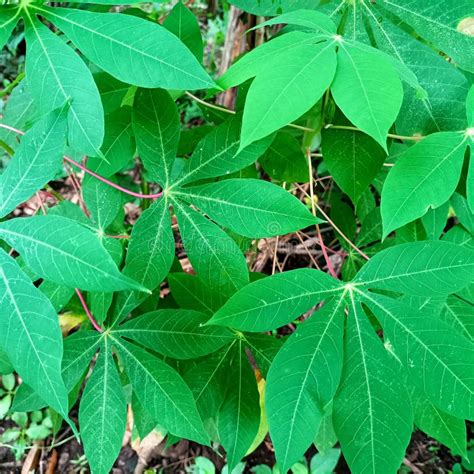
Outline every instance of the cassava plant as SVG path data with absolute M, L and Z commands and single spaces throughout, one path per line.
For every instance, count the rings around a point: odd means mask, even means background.
M 338 443 L 353 473 L 391 474 L 398 471 L 415 426 L 446 445 L 457 455 L 466 456 L 466 420 L 474 420 L 474 159 L 469 159 L 474 139 L 474 72 L 473 5 L 471 0 L 231 0 L 255 25 L 264 42 L 237 58 L 223 75 L 213 78 L 203 67 L 203 43 L 197 17 L 179 1 L 160 22 L 141 9 L 113 8 L 121 0 L 82 0 L 54 6 L 40 0 L 5 1 L 0 8 L 0 45 L 6 45 L 12 32 L 23 28 L 26 42 L 26 69 L 2 94 L 9 97 L 0 128 L 0 143 L 7 159 L 0 178 L 0 373 L 17 372 L 22 381 L 12 405 L 31 412 L 47 406 L 80 437 L 93 474 L 109 473 L 122 447 L 129 406 L 140 438 L 157 428 L 173 443 L 182 438 L 206 445 L 223 446 L 230 471 L 269 434 L 280 471 L 288 472 L 314 442 L 321 453 Z M 267 238 L 277 242 L 293 232 L 300 240 L 304 230 L 322 250 L 316 253 L 303 244 L 311 259 L 297 260 L 300 267 L 280 272 L 275 249 L 273 268 L 253 272 L 252 258 Z M 197 127 L 183 122 L 180 111 L 190 100 L 202 107 L 203 117 Z M 215 104 L 214 96 L 236 87 L 235 111 Z M 61 180 L 67 175 L 76 188 L 79 206 L 61 196 Z M 71 308 L 81 308 L 85 318 L 65 329 L 60 319 Z M 23 217 L 18 209 L 27 201 L 35 203 L 38 215 Z M 176 254 L 188 258 L 193 271 L 184 273 Z M 70 409 L 77 404 L 79 417 L 70 417 Z M 136 217 L 124 213 L 135 204 Z

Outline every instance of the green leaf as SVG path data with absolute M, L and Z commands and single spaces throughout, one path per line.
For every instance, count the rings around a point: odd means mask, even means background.
M 54 34 L 45 26 L 35 19 L 28 15 L 26 32 L 27 50 L 26 72 L 29 88 L 38 108 L 41 113 L 47 113 L 52 110 L 63 106 L 66 101 L 70 104 L 68 118 L 68 143 L 75 151 L 96 157 L 102 144 L 104 133 L 103 109 L 98 90 L 91 73 L 83 61 L 64 41 Z
M 474 47 L 474 39 L 468 34 L 463 34 L 458 29 L 463 18 L 463 12 L 472 12 L 472 3 L 468 0 L 453 3 L 449 0 L 442 0 L 434 4 L 429 0 L 383 0 L 382 5 L 394 13 L 406 23 L 413 27 L 416 32 L 451 57 L 461 68 L 474 73 L 474 59 L 470 53 Z
M 156 180 L 165 187 L 169 186 L 171 168 L 176 157 L 180 135 L 180 121 L 177 108 L 175 103 L 167 91 L 159 89 L 139 89 L 136 94 L 134 102 L 132 120 L 133 128 L 137 142 L 138 152 L 151 180 Z
M 375 255 L 359 272 L 354 281 L 358 285 L 362 285 L 369 288 L 384 289 L 417 296 L 426 296 L 447 295 L 463 288 L 473 279 L 474 257 L 474 250 L 444 241 L 423 241 L 398 245 L 384 250 Z
M 247 94 L 242 126 L 241 149 L 270 134 L 300 117 L 312 107 L 322 96 L 333 80 L 336 69 L 336 55 L 334 42 L 323 42 L 315 44 L 300 44 L 298 48 L 293 48 L 286 53 L 278 53 L 267 67 L 259 73 L 252 83 Z M 309 88 L 306 86 L 309 82 L 313 85 Z
M 344 350 L 344 361 L 340 387 L 334 401 L 333 421 L 335 430 L 352 473 L 396 473 L 402 461 L 412 433 L 413 416 L 407 390 L 403 383 L 404 377 L 401 368 L 376 335 L 358 301 L 354 301 L 351 293 L 351 306 L 347 321 Z
M 390 171 L 383 186 L 381 201 L 381 209 L 384 232 L 384 238 L 392 231 L 424 215 L 431 208 L 435 209 L 447 201 L 453 195 L 459 180 L 466 146 L 463 135 L 457 132 L 442 132 L 431 135 L 398 156 L 395 166 Z
M 264 155 L 259 158 L 259 162 L 269 176 L 275 180 L 289 183 L 300 182 L 305 182 L 309 181 L 308 164 L 307 160 L 302 151 L 300 143 L 289 133 L 281 131 L 276 134 L 272 143 Z
M 121 275 L 112 259 L 102 245 L 98 237 L 92 232 L 78 223 L 70 219 L 58 216 L 49 215 L 14 219 L 0 224 L 0 238 L 4 239 L 22 255 L 28 265 L 42 277 L 56 283 L 71 287 L 75 287 L 90 291 L 118 291 L 132 288 L 141 291 L 148 291 L 144 287 L 128 277 Z
M 182 240 L 191 264 L 198 275 L 208 286 L 229 296 L 246 284 L 249 278 L 246 260 L 235 241 L 216 225 L 194 210 L 187 208 L 178 201 L 173 201 L 175 205 L 175 210 L 178 220 Z
M 414 419 L 416 426 L 430 436 L 436 439 L 446 446 L 450 448 L 454 454 L 466 456 L 466 445 L 467 437 L 465 421 L 450 415 L 441 411 L 432 403 L 418 390 L 412 390 L 410 396 L 412 402 L 414 414 Z
M 35 7 L 62 30 L 85 56 L 102 69 L 123 82 L 147 88 L 182 89 L 199 89 L 214 88 L 214 83 L 187 47 L 173 34 L 158 24 L 130 15 L 92 12 L 62 8 L 46 9 Z
M 123 273 L 128 277 L 132 278 L 147 288 L 153 290 L 164 280 L 172 264 L 175 253 L 175 245 L 168 205 L 165 199 L 159 199 L 143 212 L 133 227 L 129 244 Z M 145 295 L 135 292 L 119 293 L 116 310 L 116 319 L 121 320 L 125 316 L 141 302 Z
M 195 205 L 212 219 L 221 225 L 241 235 L 253 238 L 268 237 L 286 234 L 322 222 L 313 216 L 303 204 L 291 194 L 279 186 L 262 180 L 252 179 L 228 179 L 222 181 L 186 188 L 174 193 Z
M 20 17 L 21 8 L 12 6 L 3 6 L 0 12 L 0 48 L 3 48 L 7 42 Z
M 340 188 L 356 203 L 378 174 L 386 157 L 384 150 L 371 137 L 356 131 L 346 130 L 329 129 L 323 132 L 322 148 L 324 156 L 324 160 L 330 173 Z
M 405 303 L 376 294 L 365 293 L 360 295 L 364 302 L 374 313 L 384 329 L 384 337 L 389 342 L 396 356 L 404 365 L 409 373 L 410 379 L 432 402 L 442 410 L 454 416 L 461 418 L 474 419 L 474 406 L 472 402 L 474 395 L 474 344 L 462 335 L 458 335 L 451 327 L 442 321 L 423 312 L 415 310 Z
M 38 288 L 45 294 L 50 301 L 56 311 L 59 312 L 69 302 L 72 297 L 74 293 L 74 289 L 70 288 L 47 281 L 43 281 Z
M 57 173 L 61 168 L 63 151 L 66 144 L 66 120 L 67 108 L 63 107 L 49 114 L 35 124 L 31 130 L 22 138 L 21 143 L 6 169 L 0 176 L 0 218 L 13 211 L 20 204 L 28 199 L 37 191 L 54 178 Z
M 336 34 L 337 27 L 331 19 L 330 17 L 318 11 L 301 9 L 301 10 L 292 11 L 266 21 L 253 28 L 253 29 L 285 23 L 285 24 L 297 26 L 307 29 L 311 29 L 323 32 L 328 35 L 332 35 Z
M 472 85 L 469 90 L 469 92 L 466 101 L 466 111 L 467 121 L 468 127 L 474 127 L 474 85 Z
M 270 16 L 278 15 L 282 13 L 307 8 L 314 8 L 316 6 L 313 0 L 260 0 L 256 2 L 253 0 L 231 0 L 231 3 L 247 12 L 257 15 Z
M 85 453 L 93 474 L 104 474 L 110 471 L 121 449 L 127 421 L 127 406 L 122 386 L 107 337 L 105 337 L 91 376 L 88 381 L 81 399 L 79 410 L 79 422 Z
M 442 319 L 474 343 L 474 319 L 472 316 L 474 309 L 474 304 L 467 301 L 455 295 L 452 295 L 447 298 L 442 307 L 441 314 L 441 319 Z
M 266 138 L 251 145 L 240 151 L 240 121 L 239 117 L 233 117 L 215 128 L 199 142 L 192 156 L 185 163 L 181 174 L 173 184 L 173 187 L 202 179 L 225 175 L 238 171 L 255 162 L 267 149 L 271 142 L 272 138 Z
M 108 226 L 113 223 L 119 212 L 122 206 L 122 194 L 116 189 L 89 175 L 85 175 L 82 185 L 82 192 L 84 201 L 93 221 L 97 227 L 100 233 L 104 233 Z
M 239 330 L 255 332 L 268 331 L 285 325 L 292 321 L 320 301 L 342 289 L 337 280 L 322 272 L 311 269 L 298 269 L 274 275 L 251 283 L 243 288 L 230 298 L 224 306 L 210 319 L 210 324 L 225 325 Z
M 88 167 L 92 170 L 104 177 L 108 178 L 126 166 L 133 158 L 136 148 L 132 125 L 132 120 L 131 107 L 122 107 L 105 116 L 105 133 L 103 145 L 101 149 L 103 157 L 91 157 L 88 161 Z
M 7 355 L 10 362 L 22 378 L 24 382 L 31 386 L 46 402 L 67 419 L 68 407 L 67 391 L 61 375 L 61 363 L 63 347 L 62 338 L 56 313 L 48 299 L 37 289 L 26 275 L 20 269 L 14 259 L 8 256 L 4 251 L 0 249 L 0 306 L 0 346 Z
M 343 352 L 342 347 L 344 328 L 344 312 L 343 297 L 338 297 L 328 303 L 297 328 L 278 353 L 272 364 L 268 375 L 265 393 L 267 414 L 271 437 L 280 469 L 285 472 L 302 457 L 317 435 L 324 408 L 332 400 L 337 388 L 342 367 Z
M 273 335 L 254 333 L 246 333 L 241 336 L 245 343 L 246 348 L 250 351 L 255 359 L 256 364 L 260 372 L 265 379 L 267 378 L 267 374 L 273 360 L 278 352 L 281 348 L 285 340 L 284 338 L 277 338 Z
M 259 394 L 255 375 L 247 357 L 242 340 L 239 340 L 234 348 L 234 357 L 230 369 L 231 373 L 225 399 L 219 411 L 217 428 L 220 440 L 227 453 L 227 460 L 230 472 L 236 466 L 245 455 L 251 446 L 258 432 L 260 421 L 260 414 Z
M 214 326 L 203 326 L 208 319 L 207 315 L 196 311 L 181 309 L 165 309 L 148 313 L 127 322 L 115 330 L 115 334 L 125 337 L 168 357 L 179 359 L 191 359 L 200 357 L 216 351 L 233 339 L 233 334 L 227 329 Z
M 397 116 L 400 109 L 403 97 L 402 85 L 392 63 L 381 55 L 375 50 L 371 53 L 365 48 L 359 48 L 355 42 L 349 43 L 343 40 L 339 45 L 337 57 L 337 71 L 331 87 L 331 91 L 335 101 L 344 114 L 353 124 L 372 137 L 387 151 L 387 133 Z
M 137 397 L 146 408 L 154 420 L 174 435 L 186 438 L 207 445 L 208 439 L 199 416 L 191 391 L 177 372 L 165 363 L 145 350 L 119 339 L 113 338 L 114 344 L 123 358 L 125 369 Z
M 448 202 L 435 209 L 430 209 L 421 219 L 423 226 L 425 229 L 428 238 L 432 240 L 438 240 L 442 234 L 445 227 L 448 219 L 449 209 L 449 202 Z
M 203 41 L 201 35 L 199 23 L 195 15 L 179 0 L 162 23 L 164 27 L 180 39 L 196 57 L 199 62 L 202 62 L 203 56 Z

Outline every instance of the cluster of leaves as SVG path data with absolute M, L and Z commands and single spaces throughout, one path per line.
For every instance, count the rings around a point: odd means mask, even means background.
M 230 470 L 258 445 L 269 430 L 281 473 L 290 470 L 314 441 L 321 452 L 339 442 L 352 472 L 393 473 L 399 468 L 415 425 L 460 454 L 466 455 L 466 419 L 474 420 L 474 243 L 474 160 L 466 161 L 474 135 L 474 89 L 470 89 L 473 39 L 463 29 L 472 12 L 470 1 L 384 0 L 374 4 L 365 2 L 238 0 L 234 3 L 250 13 L 276 17 L 257 25 L 275 33 L 271 39 L 240 58 L 216 83 L 201 66 L 203 48 L 197 19 L 179 2 L 161 26 L 141 14 L 107 13 L 114 0 L 81 1 L 84 9 L 46 6 L 36 0 L 22 0 L 19 4 L 0 7 L 0 44 L 4 44 L 20 18 L 24 22 L 27 48 L 26 77 L 10 96 L 0 136 L 2 146 L 13 155 L 0 178 L 0 313 L 0 358 L 2 373 L 17 372 L 23 380 L 14 401 L 26 411 L 48 406 L 77 430 L 68 413 L 79 398 L 79 432 L 93 473 L 108 473 L 121 449 L 130 404 L 138 434 L 143 437 L 158 426 L 173 442 L 181 438 L 224 446 Z M 255 239 L 279 236 L 320 224 L 322 220 L 281 184 L 308 181 L 313 194 L 313 165 L 336 181 L 329 220 L 341 222 L 345 234 L 338 244 L 347 253 L 340 279 L 309 267 L 268 276 L 250 272 L 244 253 Z M 63 159 L 88 173 L 81 186 L 86 213 L 66 200 L 39 216 L 14 218 L 11 211 L 63 173 Z M 209 96 L 239 85 L 236 113 L 213 107 L 207 114 L 209 124 L 182 131 L 176 102 L 189 90 L 206 89 Z M 124 188 L 137 151 L 142 166 L 141 183 L 162 189 L 151 196 L 127 191 L 138 198 L 157 198 L 142 213 L 130 231 L 124 222 Z M 91 321 L 63 340 L 57 313 L 84 301 L 81 291 L 86 292 Z M 196 276 L 182 272 L 176 259 L 174 224 Z M 297 329 L 288 337 L 278 337 L 278 329 L 296 321 Z M 171 296 L 160 300 L 161 283 L 167 283 Z M 256 161 L 274 181 L 262 179 Z M 27 130 L 19 143 L 13 129 Z M 101 13 L 87 3 L 104 3 Z M 87 155 L 87 168 L 74 160 Z M 311 161 L 311 152 L 320 150 L 322 157 Z M 314 313 L 302 323 L 298 318 L 306 312 Z M 313 197 L 309 207 L 321 209 Z

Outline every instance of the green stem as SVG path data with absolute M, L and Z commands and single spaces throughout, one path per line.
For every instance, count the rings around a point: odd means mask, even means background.
M 0 92 L 0 97 L 3 97 L 11 93 L 14 88 L 20 83 L 25 76 L 25 72 L 22 72 L 6 87 L 1 91 Z

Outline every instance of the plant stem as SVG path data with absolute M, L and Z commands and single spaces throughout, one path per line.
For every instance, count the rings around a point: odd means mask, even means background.
M 328 124 L 323 128 L 328 129 L 333 129 L 344 130 L 355 131 L 359 132 L 364 133 L 362 130 L 356 127 L 350 126 Z M 422 136 L 406 136 L 388 133 L 387 135 L 390 139 L 391 138 L 402 140 L 419 141 L 426 137 Z
M 100 333 L 104 332 L 103 331 L 103 330 L 95 320 L 91 313 L 83 296 L 80 290 L 76 288 L 75 291 L 78 297 L 89 320 L 94 328 L 95 329 Z

